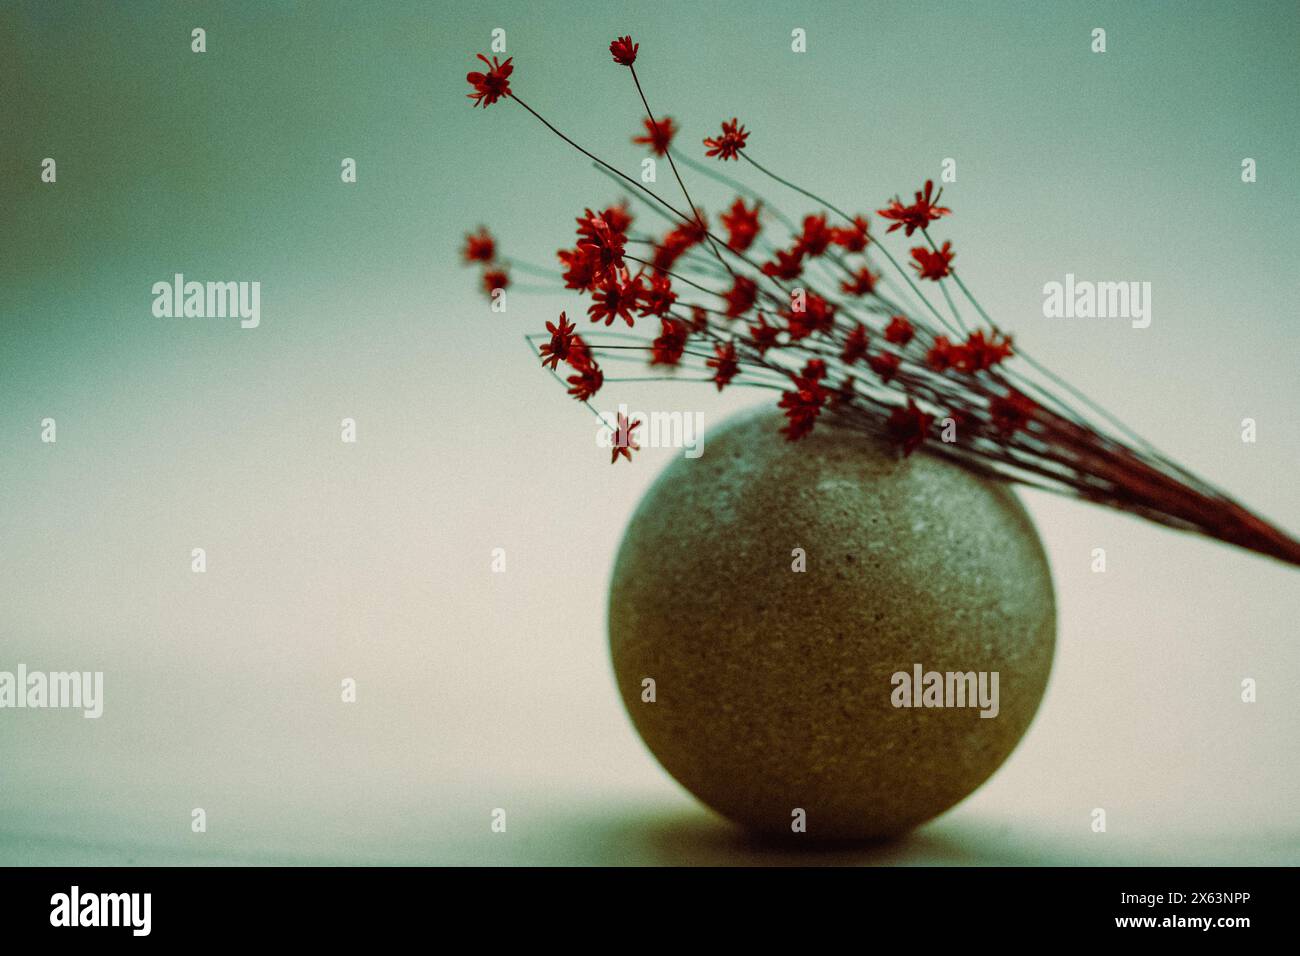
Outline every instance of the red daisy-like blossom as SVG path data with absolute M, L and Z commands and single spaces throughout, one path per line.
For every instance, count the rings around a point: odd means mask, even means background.
M 897 373 L 900 365 L 900 357 L 886 351 L 869 356 L 867 361 L 870 368 L 880 377 L 883 382 L 887 383 L 893 379 Z
M 546 321 L 546 329 L 552 336 L 549 343 L 544 343 L 540 348 L 543 366 L 548 366 L 552 369 L 556 369 L 560 361 L 569 359 L 576 328 L 574 324 L 568 322 L 566 312 L 561 312 L 557 325 Z
M 886 423 L 886 430 L 890 438 L 901 445 L 904 455 L 909 456 L 922 444 L 929 433 L 933 422 L 933 417 L 924 412 L 909 398 L 906 407 L 894 407 Z
M 854 217 L 853 226 L 849 228 L 836 227 L 831 229 L 831 242 L 843 248 L 849 252 L 861 252 L 869 242 L 867 217 L 859 215 Z
M 616 232 L 625 235 L 635 219 L 628 209 L 626 202 L 621 202 L 605 209 L 599 216 Z
M 588 401 L 599 391 L 603 384 L 603 374 L 596 363 L 588 359 L 585 363 L 576 369 L 576 374 L 568 377 L 567 381 L 570 386 L 566 391 L 578 401 Z
M 912 259 L 916 260 L 912 264 L 918 271 L 920 278 L 938 281 L 950 275 L 950 264 L 955 254 L 951 250 L 951 243 L 946 240 L 941 248 L 933 251 L 924 247 L 916 247 L 911 250 Z
M 680 229 L 672 229 L 664 238 L 660 244 L 656 246 L 653 261 L 654 268 L 661 271 L 667 271 L 671 269 L 678 259 L 694 245 L 696 241 L 692 235 Z
M 797 341 L 819 332 L 829 333 L 833 327 L 836 308 L 814 293 L 806 293 L 802 309 L 798 310 L 793 309 L 784 314 L 788 320 L 788 329 L 792 341 Z
M 902 227 L 909 238 L 916 229 L 925 229 L 932 222 L 943 216 L 951 213 L 950 209 L 936 205 L 942 192 L 933 195 L 933 181 L 927 180 L 924 187 L 924 193 L 916 191 L 914 205 L 904 206 L 899 198 L 895 197 L 886 208 L 877 211 L 882 217 L 894 221 L 887 231 L 892 232 Z
M 639 313 L 643 316 L 663 316 L 667 314 L 677 299 L 677 294 L 673 292 L 670 278 L 663 274 L 656 274 L 651 278 L 649 287 L 641 292 L 640 299 L 641 309 Z
M 621 231 L 614 229 L 604 217 L 592 214 L 585 220 L 579 220 L 580 225 L 579 232 L 582 237 L 578 243 L 578 249 L 591 249 L 596 255 L 595 276 L 600 279 L 622 268 L 624 264 L 623 255 L 626 242 L 626 237 Z
M 670 147 L 672 140 L 679 130 L 671 117 L 665 116 L 657 121 L 647 117 L 642 120 L 646 130 L 644 135 L 636 136 L 631 139 L 633 144 L 649 146 L 652 152 L 660 156 L 666 155 Z
M 706 360 L 706 366 L 715 370 L 713 380 L 720 392 L 732 380 L 739 371 L 739 364 L 736 354 L 735 343 L 730 341 L 721 345 L 715 345 L 715 357 Z
M 479 226 L 477 233 L 466 234 L 464 248 L 462 254 L 465 262 L 491 262 L 495 256 L 495 240 L 485 226 Z
M 863 324 L 857 323 L 846 338 L 841 354 L 842 361 L 851 366 L 863 359 L 867 354 L 869 341 L 868 330 Z
M 492 268 L 484 271 L 482 278 L 482 283 L 485 293 L 491 298 L 498 289 L 505 290 L 509 284 L 509 275 L 501 268 Z
M 467 80 L 476 91 L 466 96 L 475 100 L 474 106 L 488 106 L 497 102 L 501 97 L 510 95 L 509 77 L 513 70 L 512 57 L 501 64 L 495 55 L 490 62 L 482 53 L 476 56 L 489 68 L 486 73 L 474 71 L 467 74 Z
M 720 218 L 729 235 L 728 246 L 738 252 L 746 251 L 752 244 L 760 230 L 758 218 L 761 202 L 757 202 L 752 210 L 747 209 L 742 198 L 737 197 L 728 211 L 721 214 Z
M 946 336 L 936 336 L 931 347 L 926 353 L 926 364 L 934 371 L 941 372 L 957 366 L 962 357 L 963 349 L 960 345 L 954 346 Z
M 827 373 L 824 361 L 815 359 L 809 361 L 801 374 L 791 376 L 795 386 L 793 390 L 783 392 L 778 406 L 784 409 L 788 421 L 781 431 L 791 441 L 797 441 L 812 431 L 816 420 L 831 394 L 821 383 Z
M 841 290 L 847 294 L 858 296 L 864 296 L 872 293 L 879 278 L 877 274 L 872 273 L 868 267 L 864 266 L 851 275 L 850 279 L 841 282 Z
M 597 271 L 599 264 L 599 254 L 590 247 L 580 246 L 573 250 L 558 250 L 557 255 L 565 269 L 563 276 L 566 288 L 582 291 L 588 291 L 594 288 L 597 280 Z
M 689 330 L 683 322 L 670 318 L 661 318 L 661 333 L 652 343 L 651 365 L 676 365 L 680 363 L 689 335 Z
M 633 43 L 631 36 L 623 36 L 617 38 L 609 44 L 609 49 L 614 61 L 618 64 L 631 67 L 634 63 L 640 44 Z
M 990 417 L 996 429 L 1005 437 L 1016 431 L 1025 429 L 1032 417 L 1037 406 L 1030 398 L 1013 389 L 1004 397 L 994 397 L 990 403 Z
M 607 327 L 617 318 L 623 318 L 629 327 L 635 326 L 632 311 L 636 309 L 642 294 L 642 278 L 639 274 L 633 278 L 629 278 L 627 270 L 623 269 L 616 272 L 611 271 L 600 283 L 593 295 L 593 303 L 588 309 L 588 313 L 594 323 L 604 319 Z
M 986 337 L 983 330 L 976 330 L 969 335 L 966 343 L 962 346 L 953 363 L 962 371 L 972 373 L 986 370 L 1010 357 L 1013 353 L 1012 340 L 1008 337 L 1002 337 L 996 332 Z
M 767 325 L 765 315 L 759 311 L 756 323 L 748 327 L 752 344 L 760 355 L 765 354 L 768 349 L 777 345 L 777 338 L 781 330 L 776 326 Z
M 900 315 L 894 315 L 885 329 L 885 337 L 888 342 L 902 346 L 906 346 L 913 338 L 915 334 L 915 329 L 911 322 L 905 317 Z
M 827 226 L 827 220 L 824 214 L 806 216 L 803 221 L 803 233 L 796 239 L 795 248 L 809 257 L 815 257 L 824 253 L 832 241 L 832 232 Z
M 705 138 L 703 142 L 707 149 L 706 156 L 711 157 L 716 156 L 722 160 L 737 159 L 741 150 L 745 148 L 748 134 L 744 127 L 739 125 L 735 117 L 729 122 L 723 120 L 721 136 Z
M 803 272 L 802 258 L 803 254 L 801 249 L 797 247 L 791 251 L 775 250 L 775 261 L 762 264 L 762 272 L 766 275 L 776 278 L 791 280 L 798 278 Z
M 729 318 L 737 318 L 747 313 L 756 301 L 758 292 L 757 284 L 746 276 L 736 275 L 732 289 L 725 294 L 727 305 L 726 313 Z
M 632 459 L 631 452 L 640 449 L 633 436 L 633 431 L 642 424 L 640 420 L 629 422 L 628 417 L 620 412 L 617 416 L 617 425 L 611 436 L 612 451 L 611 464 L 615 463 L 620 456 L 625 457 L 630 463 Z
M 590 349 L 580 335 L 575 334 L 572 339 L 569 348 L 568 364 L 576 370 L 580 371 L 591 366 L 595 365 Z

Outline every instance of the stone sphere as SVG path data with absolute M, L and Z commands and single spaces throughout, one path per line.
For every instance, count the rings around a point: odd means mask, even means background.
M 622 540 L 611 583 L 609 627 L 613 666 L 622 699 L 642 739 L 668 772 L 711 809 L 757 832 L 806 833 L 809 839 L 867 839 L 902 833 L 951 807 L 983 783 L 1009 755 L 1031 722 L 1047 684 L 1055 644 L 1055 603 L 1048 562 L 1031 520 L 1010 488 L 921 451 L 905 459 L 895 447 L 824 418 L 809 437 L 792 444 L 779 434 L 780 412 L 767 409 L 739 414 L 708 435 L 702 457 L 671 462 L 641 502 Z

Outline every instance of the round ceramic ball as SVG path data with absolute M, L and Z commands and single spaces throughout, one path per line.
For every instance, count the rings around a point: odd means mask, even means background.
M 677 459 L 667 467 L 640 504 L 626 532 L 615 566 L 608 611 L 612 659 L 621 696 L 642 739 L 668 772 L 709 807 L 752 830 L 829 839 L 877 838 L 904 832 L 951 807 L 981 785 L 1009 755 L 1031 722 L 1047 683 L 1055 642 L 1055 603 L 1047 559 L 1030 518 L 1010 488 L 923 452 L 904 458 L 895 447 L 824 418 L 809 437 L 791 444 L 778 431 L 784 419 L 774 410 L 742 413 L 709 434 L 702 457 Z M 984 673 L 984 702 L 957 697 Z

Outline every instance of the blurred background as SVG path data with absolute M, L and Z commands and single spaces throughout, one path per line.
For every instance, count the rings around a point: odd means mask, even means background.
M 618 198 L 610 182 L 512 102 L 471 110 L 465 74 L 504 28 L 517 92 L 569 135 L 635 176 L 641 108 L 626 72 L 609 62 L 608 40 L 629 31 L 641 45 L 637 68 L 653 108 L 676 118 L 684 151 L 734 115 L 749 127 L 754 158 L 856 210 L 871 211 L 957 160 L 944 228 L 968 285 L 1025 348 L 1190 467 L 1287 529 L 1300 530 L 1298 388 L 1297 4 L 604 3 L 6 3 L 0 19 L 0 670 L 103 670 L 106 708 L 98 721 L 71 711 L 0 710 L 0 863 L 655 863 L 660 862 L 1299 863 L 1300 574 L 1277 563 L 1070 501 L 1024 492 L 1053 564 L 1061 625 L 1053 677 L 1034 727 L 998 774 L 958 808 L 896 845 L 802 857 L 748 842 L 671 782 L 636 738 L 615 691 L 603 619 L 613 555 L 636 502 L 674 450 L 645 450 L 629 468 L 595 446 L 596 423 L 531 358 L 521 337 L 583 302 L 569 295 L 510 293 L 506 314 L 492 313 L 458 254 L 465 231 L 488 223 L 506 255 L 549 266 L 583 208 Z M 1043 319 L 1041 286 L 1065 277 L 1152 282 L 1153 323 Z M 179 271 L 191 279 L 261 281 L 261 322 L 153 317 L 151 286 Z M 708 425 L 765 394 L 683 385 L 626 386 L 601 397 L 640 409 L 701 410 Z M 732 163 L 729 171 L 801 215 L 808 206 Z M 694 177 L 694 197 L 714 211 L 732 195 Z M 1092 808 L 1107 809 L 1108 833 L 1090 831 Z M 1090 52 L 1092 28 L 1107 29 L 1107 53 Z M 505 835 L 488 830 L 495 807 L 510 815 Z M 190 572 L 193 547 L 207 549 L 207 573 Z M 1240 441 L 1244 417 L 1258 420 L 1258 443 Z M 807 53 L 790 52 L 791 29 L 807 30 Z M 342 158 L 357 160 L 357 183 L 340 182 Z M 57 183 L 39 181 L 44 157 L 57 159 Z M 1244 157 L 1258 161 L 1258 183 L 1241 183 Z M 45 417 L 57 419 L 57 444 L 39 441 Z M 1107 549 L 1107 573 L 1089 570 L 1094 547 Z M 357 444 L 339 441 L 345 417 L 357 420 Z M 357 680 L 357 703 L 340 702 L 342 679 Z M 207 53 L 190 52 L 192 28 L 205 28 Z M 1258 681 L 1258 702 L 1240 702 L 1245 677 Z M 207 833 L 190 832 L 194 807 L 207 811 Z M 507 572 L 491 572 L 492 548 L 506 549 Z

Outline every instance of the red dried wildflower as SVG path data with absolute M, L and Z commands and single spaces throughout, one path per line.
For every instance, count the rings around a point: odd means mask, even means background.
M 613 231 L 625 235 L 633 222 L 633 217 L 624 201 L 604 209 L 600 216 L 610 227 Z
M 752 244 L 760 229 L 758 214 L 762 204 L 757 202 L 752 210 L 747 209 L 742 198 L 737 197 L 728 212 L 721 213 L 720 219 L 729 234 L 728 247 L 739 252 L 746 251 Z
M 705 365 L 716 370 L 713 379 L 719 391 L 731 381 L 739 371 L 739 365 L 736 354 L 735 343 L 730 341 L 722 345 L 715 345 L 715 357 L 706 360 Z
M 848 365 L 852 365 L 863 359 L 867 355 L 869 339 L 867 327 L 860 323 L 856 323 L 846 339 L 840 358 Z
M 609 44 L 609 49 L 614 61 L 618 64 L 631 67 L 635 61 L 639 45 L 632 42 L 632 38 L 628 35 L 617 38 Z
M 987 339 L 982 329 L 970 334 L 966 343 L 960 347 L 960 351 L 953 363 L 962 371 L 972 373 L 987 370 L 1013 355 L 1012 340 L 1007 337 L 1000 337 L 998 333 L 992 333 Z
M 730 122 L 722 121 L 722 135 L 718 137 L 705 138 L 703 142 L 707 149 L 706 156 L 711 157 L 716 156 L 723 160 L 738 158 L 740 151 L 745 148 L 748 134 L 744 127 L 739 125 L 735 117 Z
M 544 343 L 540 348 L 543 366 L 548 366 L 552 369 L 556 369 L 560 361 L 569 359 L 573 343 L 576 326 L 568 322 L 566 312 L 561 312 L 558 322 L 558 326 L 548 321 L 546 325 L 547 331 L 551 333 L 551 339 L 549 343 Z
M 592 214 L 589 209 L 587 219 L 579 219 L 579 233 L 582 237 L 578 243 L 578 249 L 590 249 L 596 255 L 595 274 L 598 279 L 603 278 L 610 273 L 623 268 L 624 263 L 623 256 L 626 241 L 626 237 L 620 230 L 616 230 L 603 216 Z
M 568 364 L 573 368 L 580 371 L 584 369 L 595 365 L 590 349 L 580 335 L 575 334 L 569 346 Z
M 892 410 L 886 424 L 886 430 L 890 438 L 901 445 L 904 455 L 908 456 L 923 443 L 929 432 L 934 418 L 924 412 L 909 398 L 906 407 L 897 407 Z
M 568 377 L 567 381 L 570 386 L 566 391 L 578 401 L 588 401 L 599 391 L 603 384 L 603 374 L 595 362 L 589 359 L 576 370 L 577 374 Z
M 763 264 L 762 272 L 766 275 L 776 278 L 791 280 L 798 278 L 802 273 L 802 250 L 797 247 L 792 251 L 775 250 L 775 261 Z
M 781 331 L 779 327 L 768 325 L 764 314 L 760 312 L 757 317 L 757 322 L 749 327 L 751 342 L 760 355 L 765 354 L 767 350 L 777 344 L 777 337 Z
M 493 268 L 485 271 L 482 277 L 482 282 L 485 293 L 490 297 L 494 296 L 495 291 L 499 289 L 505 290 L 509 284 L 509 276 L 503 269 L 497 268 Z
M 501 97 L 510 95 L 509 77 L 513 71 L 512 57 L 501 64 L 495 56 L 490 61 L 480 53 L 476 56 L 489 68 L 486 73 L 474 71 L 467 74 L 467 81 L 474 87 L 475 92 L 466 95 L 475 100 L 474 106 L 487 106 L 496 103 Z
M 692 331 L 699 332 L 705 331 L 708 327 L 708 312 L 701 306 L 696 305 L 691 307 L 691 325 Z
M 642 294 L 642 279 L 640 275 L 630 279 L 625 268 L 616 272 L 612 272 L 602 281 L 593 295 L 593 303 L 588 309 L 588 313 L 594 323 L 604 319 L 607 326 L 611 325 L 616 318 L 623 318 L 629 327 L 635 326 L 632 311 L 636 308 Z
M 466 234 L 463 252 L 463 258 L 465 262 L 491 262 L 495 256 L 495 241 L 485 226 L 480 226 L 477 233 Z
M 573 250 L 558 250 L 557 255 L 565 269 L 563 276 L 566 288 L 582 291 L 589 291 L 594 288 L 599 261 L 599 254 L 593 248 L 580 246 Z
M 905 317 L 900 315 L 894 315 L 885 329 L 885 337 L 888 342 L 902 346 L 906 346 L 913 338 L 915 334 L 915 329 L 911 322 Z
M 931 347 L 926 353 L 926 363 L 932 370 L 941 372 L 958 365 L 963 355 L 963 349 L 961 345 L 954 346 L 946 336 L 936 336 Z
M 681 359 L 689 336 L 689 331 L 683 322 L 670 318 L 662 318 L 661 334 L 652 343 L 651 365 L 678 365 Z
M 832 241 L 832 232 L 827 227 L 827 220 L 824 214 L 806 216 L 803 221 L 803 231 L 796 241 L 795 248 L 810 257 L 815 257 L 824 253 Z
M 781 431 L 789 441 L 797 441 L 811 432 L 823 406 L 832 395 L 821 383 L 827 373 L 825 363 L 819 359 L 809 360 L 801 375 L 791 375 L 795 386 L 793 390 L 783 392 L 778 406 L 784 409 L 788 421 Z
M 951 242 L 945 241 L 942 247 L 938 250 L 933 251 L 924 247 L 916 247 L 911 250 L 911 255 L 915 261 L 911 264 L 918 270 L 920 278 L 937 281 L 950 275 L 949 265 L 955 254 L 951 250 Z
M 887 208 L 878 210 L 878 214 L 887 219 L 893 220 L 894 224 L 889 227 L 888 232 L 892 232 L 900 228 L 905 228 L 905 235 L 910 237 L 916 229 L 925 229 L 929 224 L 942 216 L 950 214 L 950 209 L 936 205 L 943 189 L 932 196 L 934 183 L 927 179 L 924 188 L 924 195 L 920 190 L 915 193 L 915 203 L 910 206 L 903 206 L 898 196 L 891 200 Z
M 678 228 L 670 231 L 656 248 L 652 266 L 659 271 L 667 271 L 671 269 L 678 259 L 695 244 L 695 239 L 689 234 Z
M 867 365 L 886 383 L 892 380 L 896 375 L 900 365 L 900 358 L 893 353 L 883 352 L 869 356 Z
M 729 318 L 738 318 L 750 310 L 756 301 L 758 291 L 757 284 L 746 276 L 736 275 L 732 289 L 725 294 L 727 305 L 726 313 Z
M 859 215 L 854 218 L 853 227 L 847 228 L 834 227 L 830 230 L 831 242 L 842 247 L 849 252 L 861 252 L 867 245 L 869 241 L 868 232 L 868 222 L 865 216 Z
M 640 449 L 633 436 L 633 431 L 642 424 L 639 419 L 630 423 L 627 416 L 620 412 L 617 416 L 617 425 L 611 437 L 612 447 L 611 464 L 615 463 L 620 455 L 624 457 L 631 463 L 631 452 Z
M 841 281 L 841 290 L 847 294 L 858 296 L 868 295 L 873 292 L 879 276 L 872 273 L 868 267 L 864 266 L 854 273 L 850 280 Z
M 1037 406 L 1031 399 L 1012 388 L 1005 397 L 994 397 L 990 403 L 990 414 L 991 420 L 998 432 L 1004 436 L 1008 436 L 1015 431 L 1025 429 Z
M 677 294 L 673 292 L 670 278 L 663 274 L 656 274 L 651 278 L 649 287 L 640 293 L 641 316 L 664 316 L 669 312 L 677 298 Z
M 793 341 L 797 341 L 819 332 L 829 333 L 833 327 L 834 321 L 835 307 L 816 294 L 809 292 L 805 296 L 802 310 L 792 310 L 786 313 L 789 325 L 788 330 Z
M 665 116 L 657 121 L 647 117 L 642 120 L 646 130 L 644 135 L 636 136 L 631 139 L 633 144 L 649 146 L 652 152 L 660 156 L 666 155 L 670 147 L 672 140 L 679 130 L 671 117 Z

